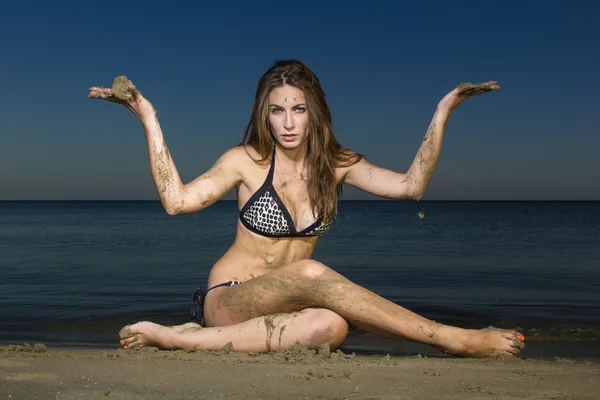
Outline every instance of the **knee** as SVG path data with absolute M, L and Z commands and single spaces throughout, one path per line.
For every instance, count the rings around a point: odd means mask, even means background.
M 315 260 L 307 259 L 309 260 L 303 260 L 297 263 L 296 268 L 297 274 L 304 278 L 311 280 L 318 279 L 327 272 L 329 268 L 323 264 Z
M 346 320 L 332 311 L 327 309 L 307 309 L 306 311 L 310 310 L 311 315 L 309 319 L 309 323 L 311 328 L 307 340 L 307 346 L 310 348 L 317 349 L 326 344 L 333 348 L 337 347 L 346 339 L 348 332 L 348 324 Z

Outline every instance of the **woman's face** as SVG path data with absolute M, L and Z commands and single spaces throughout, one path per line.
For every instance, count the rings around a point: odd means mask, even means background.
M 298 148 L 304 141 L 306 137 L 306 131 L 308 120 L 305 97 L 303 91 L 295 86 L 285 85 L 273 89 L 269 96 L 269 115 L 268 119 L 272 133 L 281 147 L 290 150 Z

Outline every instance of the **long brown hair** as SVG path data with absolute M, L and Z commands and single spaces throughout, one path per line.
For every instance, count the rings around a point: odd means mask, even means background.
M 275 142 L 273 135 L 270 130 L 268 121 L 269 95 L 274 88 L 286 85 L 294 86 L 302 90 L 305 96 L 308 117 L 307 134 L 307 163 L 309 168 L 308 193 L 313 214 L 327 222 L 331 221 L 337 213 L 337 200 L 341 193 L 341 185 L 336 184 L 335 168 L 353 165 L 362 159 L 361 155 L 342 147 L 337 140 L 333 131 L 331 113 L 318 78 L 312 70 L 302 62 L 297 60 L 284 60 L 276 62 L 259 80 L 250 121 L 246 128 L 242 143 L 251 146 L 260 154 L 261 159 L 256 162 L 263 162 L 271 156 Z

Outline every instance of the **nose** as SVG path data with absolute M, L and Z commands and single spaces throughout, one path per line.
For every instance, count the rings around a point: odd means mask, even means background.
M 284 123 L 284 128 L 289 131 L 291 131 L 294 129 L 295 125 L 293 114 L 292 112 L 286 112 Z

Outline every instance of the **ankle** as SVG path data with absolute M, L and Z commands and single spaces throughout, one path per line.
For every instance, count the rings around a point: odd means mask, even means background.
M 454 354 L 467 352 L 472 345 L 473 336 L 471 330 L 455 327 L 445 326 L 443 331 L 439 331 L 437 335 L 438 339 L 438 343 L 433 344 L 442 348 L 445 352 L 449 352 Z

